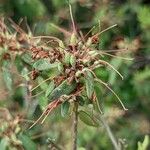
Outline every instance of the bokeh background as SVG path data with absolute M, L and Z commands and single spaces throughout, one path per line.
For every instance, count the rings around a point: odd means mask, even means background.
M 118 26 L 106 32 L 100 36 L 99 43 L 99 48 L 103 50 L 118 49 L 128 48 L 127 55 L 135 59 L 132 61 L 127 61 L 114 58 L 110 58 L 110 63 L 114 65 L 124 76 L 123 82 L 114 72 L 105 70 L 97 71 L 96 74 L 102 76 L 104 80 L 109 82 L 121 98 L 126 106 L 129 110 L 125 113 L 116 101 L 115 97 L 106 89 L 100 87 L 100 101 L 103 106 L 103 111 L 112 130 L 115 135 L 123 144 L 125 149 L 130 150 L 137 150 L 137 141 L 143 141 L 145 135 L 150 134 L 150 1 L 148 0 L 72 0 L 71 2 L 75 21 L 78 29 L 81 30 L 85 34 L 95 25 L 97 25 L 100 19 L 101 30 L 114 24 L 118 24 Z M 20 26 L 27 32 L 26 21 L 34 35 L 53 35 L 62 39 L 66 37 L 52 24 L 54 24 L 71 32 L 71 22 L 68 5 L 65 0 L 0 0 L 0 16 L 9 17 L 17 23 L 18 23 L 22 17 L 24 19 Z M 70 117 L 63 118 L 60 114 L 59 108 L 56 112 L 49 116 L 48 120 L 41 126 L 37 125 L 33 130 L 25 130 L 29 123 L 30 122 L 21 123 L 21 130 L 26 134 L 18 136 L 25 144 L 24 148 L 27 150 L 37 149 L 41 150 L 48 149 L 49 144 L 48 139 L 69 150 L 71 149 L 71 121 Z M 16 119 L 17 115 L 24 115 L 24 111 L 26 108 L 24 93 L 28 91 L 26 91 L 20 87 L 15 87 L 11 93 L 11 94 L 7 91 L 0 74 L 0 98 L 1 116 L 11 117 Z M 78 147 L 81 149 L 92 150 L 111 150 L 113 147 L 106 132 L 102 127 L 98 129 L 93 127 L 90 127 L 79 121 Z M 26 116 L 31 119 L 35 119 L 41 113 L 40 106 L 38 106 L 38 101 L 43 105 L 43 101 L 40 97 L 36 100 L 31 101 L 32 106 L 28 111 Z M 0 138 L 1 140 L 0 145 L 2 146 L 4 142 L 1 134 Z M 19 84 L 19 79 L 15 79 L 16 85 Z M 122 52 L 114 52 L 114 54 L 119 55 L 116 53 L 125 53 L 121 51 Z M 16 149 L 20 149 L 17 146 Z

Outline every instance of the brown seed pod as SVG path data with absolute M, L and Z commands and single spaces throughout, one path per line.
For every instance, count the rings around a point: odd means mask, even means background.
M 96 35 L 92 37 L 92 44 L 97 44 L 99 41 L 99 37 Z
M 39 73 L 38 71 L 34 69 L 33 71 L 32 69 L 31 75 L 31 79 L 34 80 L 38 77 Z
M 5 60 L 10 60 L 11 58 L 9 53 L 4 53 L 2 58 Z

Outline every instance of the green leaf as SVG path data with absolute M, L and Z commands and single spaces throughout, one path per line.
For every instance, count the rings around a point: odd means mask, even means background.
M 83 106 L 85 103 L 85 101 L 83 97 L 81 96 L 77 96 L 76 98 L 80 106 Z
M 48 99 L 49 97 L 49 101 L 52 101 L 57 99 L 61 96 L 63 95 L 67 95 L 74 91 L 76 87 L 76 82 L 75 81 L 69 84 L 67 81 L 68 80 L 66 80 L 62 82 L 59 86 L 55 88 L 49 96 Z
M 30 138 L 31 137 L 26 136 L 28 135 L 21 134 L 20 133 L 19 138 L 22 142 L 23 146 L 24 146 L 25 150 L 37 150 L 37 146 L 36 145 Z
M 70 45 L 75 45 L 77 42 L 77 38 L 75 33 L 72 33 L 70 41 Z
M 70 60 L 71 54 L 68 52 L 66 52 L 64 58 L 64 62 L 67 66 L 68 65 L 70 64 Z
M 30 54 L 28 53 L 24 53 L 21 57 L 24 62 L 30 65 L 34 64 L 33 63 L 33 60 Z
M 9 144 L 9 139 L 7 137 L 3 138 L 0 142 L 0 149 L 3 150 L 7 150 L 7 148 Z
M 80 111 L 79 112 L 79 116 L 80 120 L 84 122 L 86 124 L 90 126 L 92 126 L 97 127 L 98 125 L 98 124 L 94 119 L 91 114 L 89 114 L 86 112 L 82 110 Z
M 37 61 L 33 64 L 33 68 L 37 69 L 38 70 L 46 70 L 57 67 L 58 63 L 54 63 L 52 64 L 46 59 L 41 59 Z
M 147 148 L 150 142 L 149 136 L 147 134 L 144 139 L 143 143 L 139 142 L 138 143 L 138 150 L 147 150 Z
M 47 88 L 45 95 L 47 98 L 49 96 L 54 89 L 55 87 L 54 81 L 51 81 Z
M 150 7 L 148 6 L 142 6 L 138 9 L 137 16 L 138 14 L 138 19 L 142 28 L 145 29 L 150 27 L 150 19 L 147 18 L 150 18 Z
M 19 55 L 17 55 L 15 59 L 15 65 L 19 73 L 21 72 L 24 67 L 24 65 Z
M 67 101 L 65 101 L 61 106 L 61 115 L 64 117 L 68 114 L 70 106 L 70 103 Z
M 21 74 L 28 82 L 30 79 L 29 75 L 28 77 L 29 71 L 25 66 L 24 68 L 22 68 Z
M 73 55 L 71 55 L 70 60 L 70 64 L 74 67 L 76 64 L 76 57 Z
M 147 135 L 146 135 L 142 144 L 143 145 L 143 149 L 146 150 L 150 142 L 149 136 Z
M 96 97 L 100 103 L 101 100 L 102 94 L 101 88 L 100 90 L 101 86 L 100 85 L 95 83 L 94 85 L 94 89 L 96 96 Z
M 9 89 L 7 90 L 12 90 L 12 86 L 13 80 L 12 79 L 12 75 L 10 71 L 10 63 L 8 61 L 4 61 L 3 66 L 3 78 L 7 88 Z
M 61 73 L 63 73 L 64 69 L 63 65 L 60 61 L 58 64 L 58 71 Z
M 86 70 L 85 73 L 85 82 L 87 95 L 90 100 L 94 91 L 94 81 L 92 73 L 90 71 Z
M 42 110 L 46 109 L 45 108 L 48 104 L 48 99 L 49 98 L 45 97 L 46 96 L 42 94 L 38 99 L 39 101 L 38 100 L 39 104 L 39 105 L 41 109 Z
M 12 1 L 14 7 L 18 10 L 19 14 L 22 14 L 20 15 L 25 16 L 31 21 L 35 19 L 40 18 L 43 16 L 44 16 L 45 12 L 45 7 L 43 3 L 39 0 L 31 0 L 33 1 L 27 0 L 22 0 L 24 1 L 20 0 L 14 0 L 16 1 Z
M 38 77 L 38 82 L 40 85 L 41 89 L 45 91 L 48 87 L 48 85 L 45 81 L 44 83 L 44 79 L 42 77 Z

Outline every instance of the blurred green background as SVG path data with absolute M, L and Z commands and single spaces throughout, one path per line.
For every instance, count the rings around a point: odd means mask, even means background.
M 120 108 L 112 94 L 106 89 L 100 88 L 100 100 L 103 106 L 103 110 L 115 136 L 122 141 L 125 149 L 130 150 L 137 150 L 137 141 L 143 141 L 145 135 L 150 133 L 150 1 L 148 0 L 71 0 L 74 18 L 78 29 L 83 31 L 85 35 L 100 19 L 101 28 L 103 29 L 114 24 L 118 24 L 118 26 L 102 34 L 99 41 L 99 48 L 104 50 L 115 49 L 128 48 L 128 55 L 135 59 L 132 61 L 126 61 L 114 58 L 110 59 L 110 63 L 114 65 L 124 76 L 123 82 L 114 72 L 105 70 L 97 71 L 97 75 L 101 75 L 105 81 L 108 81 L 121 98 L 126 106 L 129 110 L 125 112 Z M 60 31 L 52 26 L 52 23 L 69 31 L 71 31 L 71 22 L 68 5 L 65 0 L 0 0 L 0 16 L 9 17 L 13 19 L 17 24 L 22 17 L 27 21 L 30 28 L 34 35 L 54 35 L 62 39 L 65 38 Z M 71 145 L 71 134 L 70 130 L 71 126 L 71 120 L 68 116 L 64 118 L 59 115 L 59 109 L 49 116 L 49 119 L 41 126 L 37 125 L 33 130 L 25 130 L 28 123 L 23 123 L 20 125 L 24 134 L 20 134 L 18 138 L 25 143 L 24 149 L 28 150 L 36 149 L 43 150 L 50 149 L 48 140 L 49 139 L 69 150 Z M 109 150 L 113 149 L 112 145 L 107 134 L 103 128 L 98 129 L 93 127 L 90 127 L 80 122 L 79 123 L 78 148 L 82 149 L 91 150 Z M 10 112 L 11 117 L 16 118 L 17 114 L 22 115 L 24 114 L 25 106 L 23 93 L 25 93 L 22 88 L 15 88 L 11 97 L 7 92 L 2 80 L 0 80 L 0 107 L 7 108 Z M 32 107 L 28 110 L 27 115 L 30 119 L 39 114 L 40 109 L 38 108 L 36 99 L 31 102 Z M 7 140 L 2 140 L 2 134 L 0 145 L 5 147 Z M 26 30 L 25 24 L 24 20 L 20 27 Z M 40 96 L 38 101 L 42 102 Z M 3 110 L 1 114 L 5 115 Z M 13 149 L 19 149 L 17 146 Z

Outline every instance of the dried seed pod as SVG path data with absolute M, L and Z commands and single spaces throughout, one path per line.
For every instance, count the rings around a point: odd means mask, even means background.
M 39 73 L 38 71 L 34 69 L 31 73 L 31 79 L 34 80 L 38 77 Z
M 8 53 L 4 53 L 2 58 L 5 60 L 10 60 L 11 58 L 10 54 Z
M 92 37 L 92 44 L 97 44 L 99 42 L 99 38 L 98 35 L 96 35 Z

